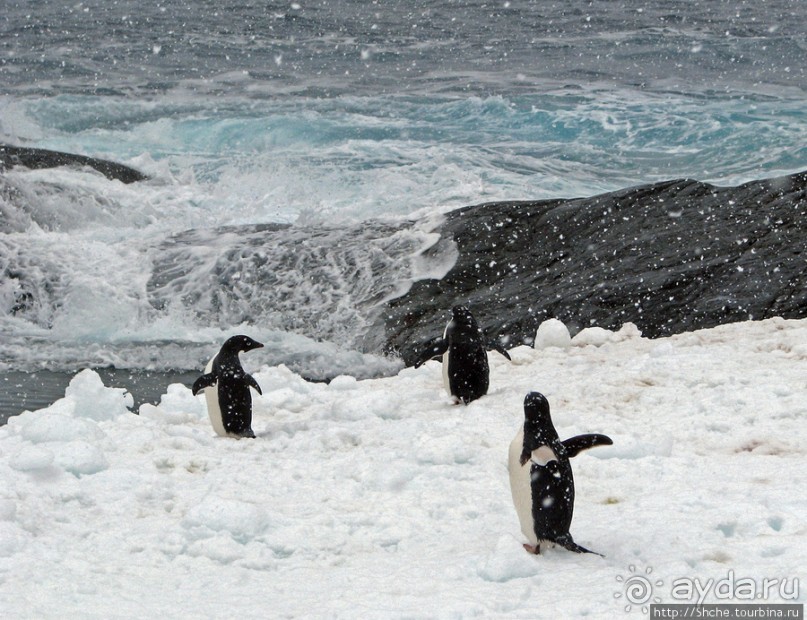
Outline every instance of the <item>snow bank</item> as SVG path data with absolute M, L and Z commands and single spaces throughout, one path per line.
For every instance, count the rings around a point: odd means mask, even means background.
M 586 329 L 567 340 L 562 324 L 548 325 L 540 347 L 512 349 L 512 362 L 491 354 L 491 393 L 467 406 L 454 406 L 444 393 L 439 362 L 401 371 L 396 377 L 362 381 L 342 375 L 328 385 L 309 383 L 282 366 L 252 370 L 265 394 L 254 402 L 255 441 L 215 437 L 202 401 L 182 385 L 168 385 L 159 406 L 145 405 L 133 416 L 131 398 L 122 390 L 105 387 L 91 370 L 77 374 L 63 398 L 45 409 L 12 418 L 0 431 L 0 606 L 4 617 L 58 618 L 175 617 L 221 618 L 312 617 L 625 617 L 626 581 L 634 571 L 653 570 L 653 596 L 665 602 L 690 602 L 672 598 L 671 584 L 677 579 L 766 578 L 802 578 L 807 561 L 807 469 L 805 465 L 807 322 L 773 319 L 647 341 L 629 326 L 617 333 Z M 525 553 L 510 495 L 506 467 L 507 446 L 522 422 L 522 400 L 530 389 L 546 394 L 561 438 L 584 432 L 606 432 L 615 444 L 587 451 L 573 460 L 578 495 L 572 533 L 580 544 L 605 554 L 605 558 L 553 549 L 538 558 Z M 769 602 L 792 602 L 776 592 Z

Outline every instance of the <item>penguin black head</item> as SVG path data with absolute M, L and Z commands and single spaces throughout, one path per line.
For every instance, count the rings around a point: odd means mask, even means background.
M 466 306 L 459 305 L 452 308 L 452 319 L 458 323 L 471 325 L 476 323 L 474 318 L 470 311 Z
M 481 331 L 474 317 L 466 306 L 457 305 L 452 308 L 452 318 L 447 329 L 451 333 L 459 332 L 469 334 L 474 334 Z
M 544 395 L 538 392 L 531 392 L 526 395 L 524 402 L 525 426 L 525 434 L 540 439 L 544 442 L 548 443 L 553 440 L 558 440 L 558 435 L 551 420 L 549 403 Z
M 236 354 L 263 347 L 264 345 L 245 335 L 238 335 L 230 338 L 223 344 L 221 351 L 230 354 Z
M 531 392 L 526 395 L 524 402 L 525 419 L 532 422 L 542 422 L 551 424 L 550 409 L 549 404 L 545 396 L 538 392 Z

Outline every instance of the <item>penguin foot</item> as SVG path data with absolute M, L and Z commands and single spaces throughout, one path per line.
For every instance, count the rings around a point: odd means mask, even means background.
M 540 554 L 540 547 L 537 545 L 534 546 L 526 543 L 523 543 L 523 548 L 529 553 L 535 555 Z
M 228 432 L 228 436 L 238 439 L 245 438 L 256 438 L 256 436 L 252 430 L 253 429 L 248 429 L 243 431 L 237 432 Z

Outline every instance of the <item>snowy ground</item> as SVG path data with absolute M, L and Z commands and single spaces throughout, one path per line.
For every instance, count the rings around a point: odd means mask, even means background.
M 649 579 L 653 601 L 687 602 L 673 584 L 728 580 L 787 579 L 783 596 L 777 586 L 763 597 L 769 602 L 805 602 L 807 555 L 807 321 L 772 320 L 731 325 L 659 340 L 642 339 L 630 324 L 617 333 L 586 329 L 567 346 L 512 350 L 513 363 L 491 352 L 491 393 L 466 407 L 452 405 L 442 389 L 439 363 L 401 371 L 397 377 L 363 381 L 341 376 L 329 385 L 307 383 L 283 367 L 250 368 L 249 353 L 241 357 L 265 393 L 255 401 L 254 441 L 215 437 L 202 400 L 180 384 L 168 386 L 160 406 L 143 405 L 135 417 L 122 390 L 104 387 L 92 370 L 77 374 L 63 399 L 45 409 L 15 417 L 0 432 L 0 614 L 4 618 L 304 618 L 504 618 L 641 617 L 646 597 L 627 591 L 626 581 Z M 607 433 L 615 445 L 588 450 L 573 460 L 578 499 L 571 533 L 579 543 L 605 554 L 605 558 L 553 549 L 541 557 L 526 554 L 510 495 L 506 463 L 508 445 L 522 421 L 522 400 L 531 389 L 547 395 L 561 439 L 582 432 Z M 538 339 L 539 347 L 559 340 L 557 324 Z M 719 603 L 713 587 L 705 601 Z M 729 599 L 739 603 L 746 590 Z

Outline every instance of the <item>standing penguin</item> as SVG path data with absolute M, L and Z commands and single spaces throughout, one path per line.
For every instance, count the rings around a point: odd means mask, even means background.
M 252 417 L 252 402 L 250 386 L 262 395 L 261 389 L 253 377 L 245 372 L 238 357 L 239 353 L 263 347 L 263 345 L 244 335 L 238 335 L 230 338 L 224 343 L 219 352 L 207 365 L 204 373 L 192 386 L 193 395 L 204 389 L 209 416 L 215 432 L 222 436 L 255 438 L 251 427 Z
M 578 553 L 595 553 L 575 543 L 569 531 L 573 513 L 574 499 L 574 481 L 569 459 L 583 450 L 600 445 L 612 445 L 612 440 L 605 435 L 591 434 L 575 436 L 561 442 L 550 417 L 549 403 L 543 395 L 537 392 L 527 393 L 524 403 L 525 423 L 510 445 L 508 464 L 512 496 L 520 522 L 522 532 L 530 542 L 523 547 L 531 553 L 537 554 L 549 544 L 556 544 Z
M 509 360 L 511 359 L 507 351 L 496 342 L 487 341 L 482 330 L 466 306 L 454 306 L 452 310 L 452 318 L 447 325 L 442 338 L 436 338 L 428 342 L 425 349 L 416 361 L 413 367 L 417 368 L 430 359 L 438 355 L 443 355 L 443 377 L 445 387 L 449 394 L 454 397 L 456 403 L 462 402 L 466 405 L 486 394 L 489 386 L 489 369 L 486 349 L 486 345 L 495 349 Z

